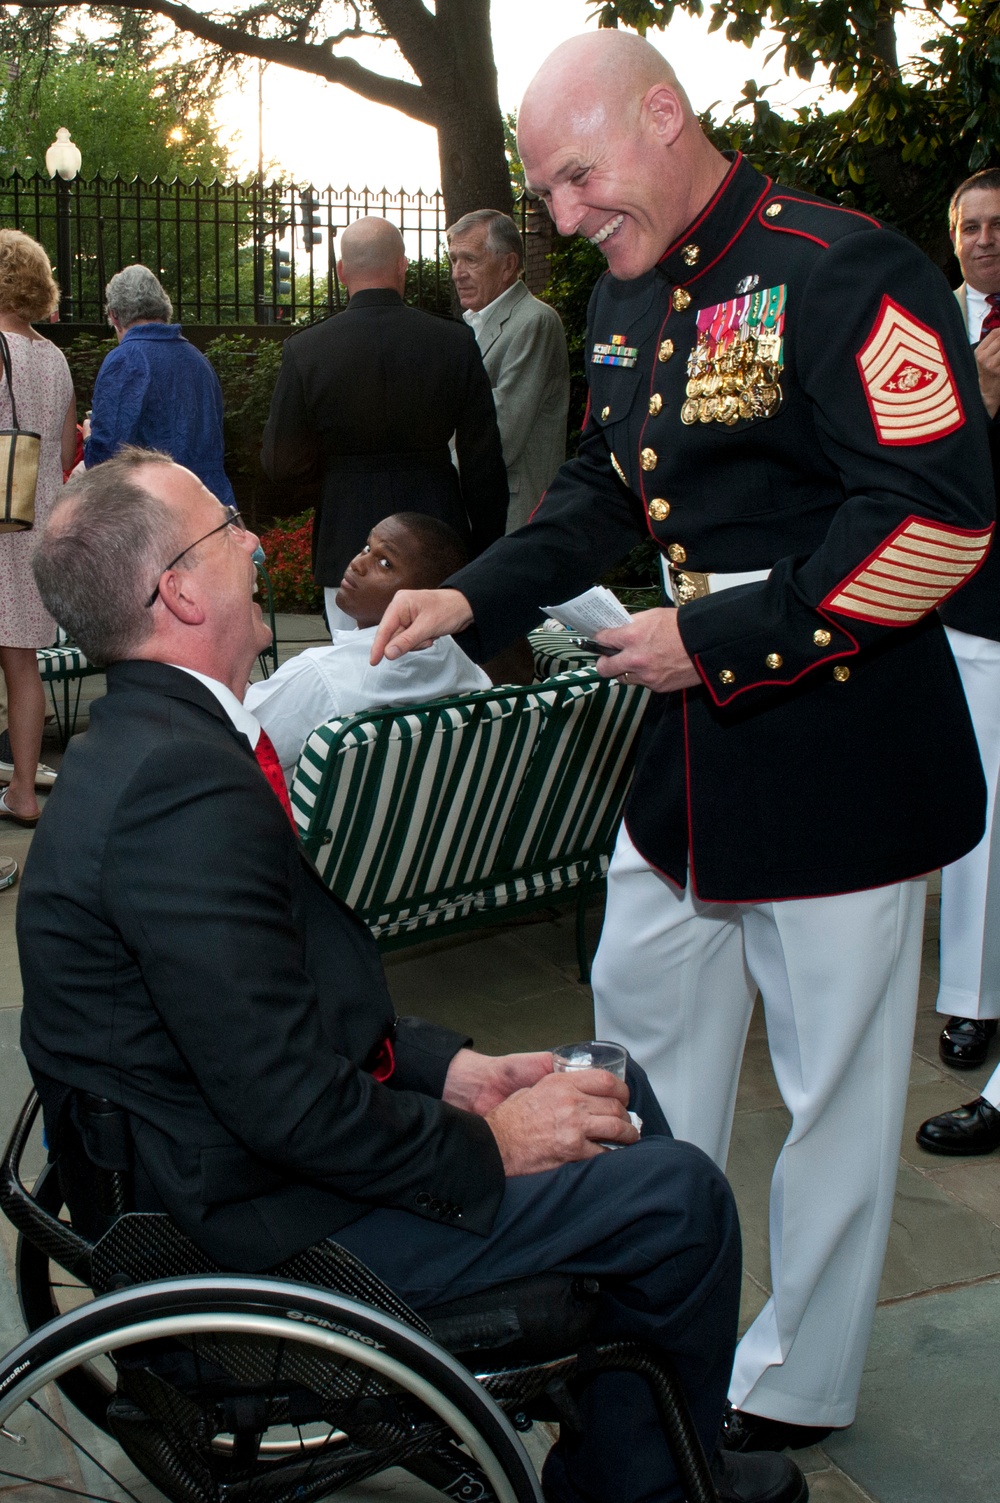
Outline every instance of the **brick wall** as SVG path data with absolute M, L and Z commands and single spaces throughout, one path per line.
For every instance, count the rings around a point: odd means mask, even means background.
M 550 274 L 549 261 L 555 234 L 554 225 L 543 202 L 537 200 L 530 203 L 527 208 L 525 230 L 525 281 L 529 291 L 535 294 L 541 294 L 548 283 Z

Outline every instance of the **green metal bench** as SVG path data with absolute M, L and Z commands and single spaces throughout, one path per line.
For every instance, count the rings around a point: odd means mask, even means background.
M 65 631 L 58 629 L 56 645 L 40 650 L 36 653 L 41 681 L 48 686 L 61 745 L 64 749 L 75 730 L 83 679 L 100 673 L 104 670 L 91 665 L 80 649 L 68 641 Z M 61 686 L 61 707 L 56 692 L 57 685 Z M 70 690 L 75 684 L 75 696 Z
M 577 901 L 577 945 L 582 981 L 590 978 L 584 934 L 585 905 L 603 886 L 632 768 L 635 740 L 648 692 L 581 668 L 530 686 L 486 690 L 421 706 L 367 712 L 319 726 L 304 744 L 291 787 L 292 808 L 305 846 L 326 884 L 367 922 L 383 950 L 417 943 L 445 930 L 452 932 L 504 921 L 518 913 L 573 899 Z

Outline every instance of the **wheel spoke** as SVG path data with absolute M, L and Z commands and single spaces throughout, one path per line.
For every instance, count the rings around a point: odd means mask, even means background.
M 41 1405 L 34 1398 L 28 1397 L 27 1404 L 45 1419 L 69 1442 L 71 1446 L 79 1451 L 113 1483 L 122 1490 L 133 1503 L 140 1503 L 139 1499 L 75 1436 Z

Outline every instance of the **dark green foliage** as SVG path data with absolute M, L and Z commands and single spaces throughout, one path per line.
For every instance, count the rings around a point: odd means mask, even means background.
M 73 380 L 77 401 L 78 420 L 82 421 L 85 414 L 92 406 L 93 387 L 99 368 L 107 354 L 114 348 L 117 342 L 115 338 L 100 339 L 88 334 L 80 334 L 63 347 Z
M 238 495 L 240 507 L 253 529 L 257 530 L 271 514 L 270 493 L 272 488 L 260 465 L 261 439 L 281 361 L 281 343 L 270 339 L 256 341 L 247 335 L 219 336 L 206 346 L 205 353 L 217 372 L 223 392 L 226 471 Z M 269 504 L 263 504 L 267 494 Z

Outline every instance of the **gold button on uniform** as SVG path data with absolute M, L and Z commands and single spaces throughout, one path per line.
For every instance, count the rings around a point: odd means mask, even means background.
M 682 249 L 681 254 L 683 260 L 687 266 L 692 267 L 696 265 L 700 257 L 700 248 L 692 243 L 690 243 Z
M 681 312 L 687 309 L 692 301 L 691 296 L 684 288 L 679 287 L 674 290 L 672 297 L 672 305 L 675 311 Z
M 672 356 L 674 352 L 674 345 L 672 339 L 666 339 L 659 345 L 658 358 L 661 363 L 667 362 Z
M 668 547 L 667 552 L 669 559 L 675 564 L 682 564 L 686 562 L 687 556 L 686 550 L 680 543 L 674 543 Z
M 663 402 L 662 396 L 658 393 L 654 393 L 649 399 L 648 407 L 650 415 L 658 415 L 662 408 Z
M 833 670 L 833 678 L 839 683 L 844 683 L 850 678 L 850 668 L 844 665 L 836 665 Z
M 718 677 L 719 681 L 724 685 L 730 685 L 734 684 L 736 680 L 735 675 L 731 670 L 725 669 L 719 672 Z
M 771 652 L 765 659 L 767 667 L 773 670 L 780 669 L 783 665 L 783 658 L 779 653 Z
M 610 406 L 606 405 L 601 409 L 601 416 L 602 420 L 606 421 L 609 417 L 611 411 Z
M 649 515 L 652 520 L 656 522 L 661 522 L 667 519 L 671 510 L 670 504 L 665 499 L 659 498 L 655 498 L 650 501 L 648 508 Z
M 656 451 L 651 448 L 647 447 L 642 449 L 640 456 L 640 463 L 643 470 L 648 472 L 654 469 L 658 462 L 658 457 Z
M 829 646 L 832 640 L 831 634 L 828 630 L 820 628 L 814 632 L 812 640 L 817 646 L 824 647 Z
M 782 211 L 782 205 L 779 203 L 772 203 L 764 211 L 766 217 L 773 219 L 779 216 Z

